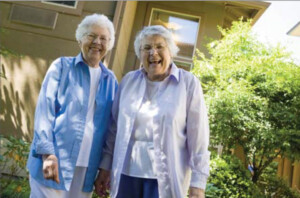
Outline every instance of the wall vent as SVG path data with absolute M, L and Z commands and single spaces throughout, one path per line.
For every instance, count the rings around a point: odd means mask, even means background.
M 55 11 L 48 10 L 37 8 L 20 5 L 15 5 L 15 3 L 12 7 L 10 15 L 10 20 L 13 22 L 25 24 L 44 28 L 54 29 L 57 21 L 58 13 Z

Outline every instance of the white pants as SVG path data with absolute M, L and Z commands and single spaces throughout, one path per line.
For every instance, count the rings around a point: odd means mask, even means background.
M 82 191 L 85 175 L 87 168 L 85 167 L 76 167 L 75 170 L 72 182 L 69 191 L 58 190 L 51 188 L 45 186 L 39 183 L 34 179 L 30 176 L 30 183 L 31 191 L 30 198 L 91 198 L 92 196 L 92 192 L 88 193 Z

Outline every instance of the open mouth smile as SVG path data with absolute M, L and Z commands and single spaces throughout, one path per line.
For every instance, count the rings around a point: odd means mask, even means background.
M 156 65 L 161 64 L 162 61 L 160 60 L 152 60 L 154 61 L 149 61 L 149 65 Z
M 91 50 L 93 52 L 101 52 L 102 50 L 100 48 L 96 47 L 90 47 L 89 50 Z

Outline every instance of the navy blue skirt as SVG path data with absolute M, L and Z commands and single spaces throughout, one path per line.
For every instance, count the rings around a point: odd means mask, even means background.
M 157 179 L 148 179 L 135 177 L 129 176 L 122 174 L 121 176 L 119 188 L 117 196 L 117 198 L 159 198 L 158 190 L 158 186 Z

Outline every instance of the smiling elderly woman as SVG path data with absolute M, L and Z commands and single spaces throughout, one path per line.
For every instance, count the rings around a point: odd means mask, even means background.
M 128 73 L 123 79 L 119 87 L 113 106 L 113 124 L 110 128 L 104 149 L 104 155 L 101 162 L 101 172 L 112 171 L 111 198 L 185 198 L 189 189 L 189 198 L 201 198 L 205 196 L 204 191 L 209 173 L 209 158 L 210 154 L 208 150 L 209 138 L 209 128 L 206 108 L 200 83 L 197 78 L 187 71 L 177 68 L 173 61 L 178 49 L 169 31 L 161 26 L 150 26 L 144 28 L 135 39 L 135 51 L 142 64 L 141 69 Z M 99 176 L 95 183 L 97 193 L 100 194 L 105 188 Z
M 81 51 L 76 57 L 61 57 L 55 60 L 51 65 L 46 75 L 42 85 L 35 113 L 34 136 L 27 165 L 30 175 L 31 197 L 38 198 L 44 197 L 53 198 L 74 198 L 78 197 L 83 198 L 91 197 L 95 178 L 97 173 L 101 156 L 104 139 L 110 119 L 111 108 L 117 87 L 117 82 L 114 74 L 103 65 L 101 60 L 106 54 L 108 50 L 112 49 L 114 42 L 114 30 L 112 22 L 105 15 L 93 14 L 84 18 L 77 28 L 76 33 L 76 38 L 79 44 Z

